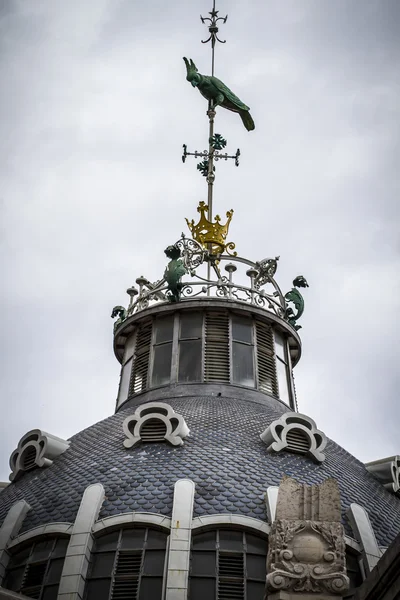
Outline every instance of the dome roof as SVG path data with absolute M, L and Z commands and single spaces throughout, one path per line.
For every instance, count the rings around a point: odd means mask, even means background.
M 122 445 L 125 438 L 121 422 L 136 409 L 131 406 L 73 436 L 68 450 L 56 459 L 49 468 L 32 470 L 1 493 L 0 522 L 4 518 L 8 510 L 17 500 L 25 499 L 31 507 L 22 527 L 25 531 L 35 526 L 52 522 L 73 522 L 84 490 L 89 484 L 100 482 L 104 485 L 106 497 L 100 513 L 100 518 L 132 511 L 150 512 L 171 516 L 174 484 L 178 478 L 191 478 L 196 484 L 194 516 L 217 514 L 239 514 L 266 520 L 264 496 L 268 486 L 279 484 L 284 473 L 303 483 L 316 484 L 331 476 L 337 479 L 341 492 L 343 520 L 347 533 L 352 535 L 345 513 L 350 503 L 355 502 L 367 508 L 379 544 L 385 546 L 393 540 L 400 529 L 400 501 L 391 494 L 368 472 L 363 464 L 331 440 L 325 448 L 326 460 L 317 465 L 307 457 L 286 452 L 269 453 L 259 436 L 270 423 L 288 410 L 281 402 L 267 397 L 249 400 L 230 397 L 203 396 L 167 399 L 174 410 L 183 416 L 191 431 L 183 446 L 173 447 L 165 443 L 141 443 L 128 450 Z

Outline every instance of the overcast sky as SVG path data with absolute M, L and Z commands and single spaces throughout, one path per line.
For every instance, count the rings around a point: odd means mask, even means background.
M 211 10 L 212 0 L 146 0 L 0 0 L 0 139 L 2 314 L 0 480 L 8 480 L 8 458 L 23 434 L 36 427 L 65 438 L 113 413 L 120 368 L 113 354 L 111 308 L 129 301 L 125 291 L 142 274 L 151 280 L 161 279 L 165 266 L 164 247 L 175 242 L 186 227 L 184 217 L 196 217 L 197 202 L 206 198 L 206 184 L 191 160 L 181 163 L 181 146 L 202 150 L 207 143 L 206 101 L 186 82 L 183 56 L 191 57 L 203 74 L 210 71 L 210 46 L 199 43 L 208 35 L 198 16 Z M 302 325 L 303 356 L 295 371 L 299 410 L 315 419 L 319 428 L 365 462 L 399 453 L 399 351 L 400 271 L 399 242 L 400 4 L 398 0 L 216 0 L 221 15 L 230 14 L 219 35 L 228 42 L 216 47 L 216 73 L 251 109 L 257 130 L 247 133 L 238 116 L 219 108 L 215 128 L 228 139 L 228 150 L 242 149 L 241 166 L 218 164 L 214 203 L 217 211 L 236 210 L 229 234 L 240 254 L 254 260 L 281 255 L 276 279 L 285 293 L 296 275 L 303 274 L 311 285 L 304 293 L 306 304 Z

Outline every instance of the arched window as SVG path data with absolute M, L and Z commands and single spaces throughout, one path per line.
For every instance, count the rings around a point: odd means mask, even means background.
M 85 600 L 149 600 L 161 600 L 162 596 L 163 579 L 167 534 L 159 530 L 143 527 L 119 529 L 96 538 L 93 549 L 86 589 Z
M 43 600 L 56 600 L 67 547 L 70 539 L 57 537 L 34 542 L 13 551 L 9 561 L 3 586 L 7 589 L 20 593 L 32 598 Z
M 266 560 L 268 547 L 265 539 L 248 532 L 225 529 L 219 529 L 193 535 L 189 584 L 189 600 L 196 600 L 242 600 L 263 600 L 265 592 L 266 572 Z

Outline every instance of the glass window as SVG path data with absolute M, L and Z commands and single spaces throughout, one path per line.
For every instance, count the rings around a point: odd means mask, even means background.
M 123 366 L 121 371 L 120 384 L 118 394 L 118 401 L 117 399 L 118 406 L 127 399 L 129 391 L 130 382 L 132 366 L 132 358 Z
M 162 385 L 170 382 L 171 374 L 172 345 L 172 341 L 171 343 L 167 343 L 154 347 L 153 369 L 152 376 L 152 386 Z
M 234 383 L 238 383 L 245 386 L 254 387 L 255 383 L 254 377 L 253 346 L 244 344 L 243 343 L 233 342 L 232 345 L 232 377 Z
M 178 381 L 182 382 L 197 381 L 201 381 L 201 358 L 202 343 L 201 338 L 197 340 L 184 340 L 180 342 L 179 355 L 179 360 Z
M 135 342 L 135 336 L 133 333 L 126 342 L 123 362 L 124 364 L 131 358 L 132 358 L 134 352 Z
M 57 598 L 58 588 L 64 563 L 65 554 L 67 549 L 68 539 L 58 538 L 52 538 L 33 543 L 20 550 L 11 555 L 6 572 L 5 580 L 3 584 L 5 588 L 25 595 L 29 597 L 39 598 L 50 600 Z
M 188 312 L 190 313 L 182 313 L 180 320 L 180 339 L 194 339 L 202 337 L 202 328 L 203 316 L 202 312 L 198 313 Z
M 166 317 L 158 318 L 155 323 L 156 332 L 155 333 L 155 343 L 160 344 L 172 341 L 173 336 L 174 314 Z
M 286 361 L 285 346 L 286 343 L 281 334 L 280 334 L 275 331 L 274 333 L 275 341 L 275 347 L 276 355 L 281 358 L 285 363 Z
M 191 600 L 214 600 L 218 597 L 222 598 L 233 598 L 240 600 L 263 600 L 265 591 L 267 543 L 266 539 L 241 531 L 226 529 L 221 529 L 193 535 L 189 583 L 189 596 Z
M 142 527 L 129 529 L 121 529 L 105 536 L 96 539 L 92 553 L 86 590 L 85 600 L 108 600 L 111 588 L 115 597 L 161 600 L 162 596 L 163 580 L 167 534 L 161 531 Z
M 276 361 L 277 363 L 278 389 L 279 387 L 279 397 L 282 401 L 288 405 L 290 404 L 290 399 L 289 394 L 287 374 L 287 368 L 286 364 L 277 357 Z
M 238 341 L 246 343 L 251 344 L 253 343 L 252 336 L 252 320 L 248 318 L 243 317 L 239 317 L 234 315 L 232 318 L 232 338 L 234 341 Z

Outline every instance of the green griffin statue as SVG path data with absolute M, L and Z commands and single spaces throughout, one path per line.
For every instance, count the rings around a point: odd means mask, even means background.
M 255 125 L 249 111 L 249 107 L 244 104 L 222 81 L 213 76 L 207 76 L 199 74 L 197 68 L 192 59 L 189 61 L 185 56 L 184 59 L 187 70 L 187 75 L 186 79 L 191 83 L 193 87 L 197 87 L 202 95 L 208 100 L 213 100 L 213 107 L 221 106 L 231 111 L 239 114 L 246 129 L 250 131 L 255 129 Z
M 304 300 L 302 294 L 295 288 L 304 287 L 309 287 L 309 286 L 304 276 L 301 275 L 296 277 L 293 281 L 293 288 L 288 292 L 285 295 L 286 302 L 291 302 L 294 306 L 298 313 L 295 313 L 291 307 L 287 307 L 285 313 L 285 318 L 288 320 L 289 324 L 293 326 L 296 331 L 302 328 L 300 325 L 297 325 L 297 321 L 302 315 L 304 311 Z
M 188 273 L 180 257 L 181 255 L 179 247 L 175 245 L 172 245 L 167 247 L 164 251 L 167 257 L 171 259 L 166 268 L 164 273 L 164 277 L 168 285 L 168 292 L 167 297 L 170 302 L 177 302 L 180 300 L 181 292 L 183 285 L 181 282 L 182 276 Z

